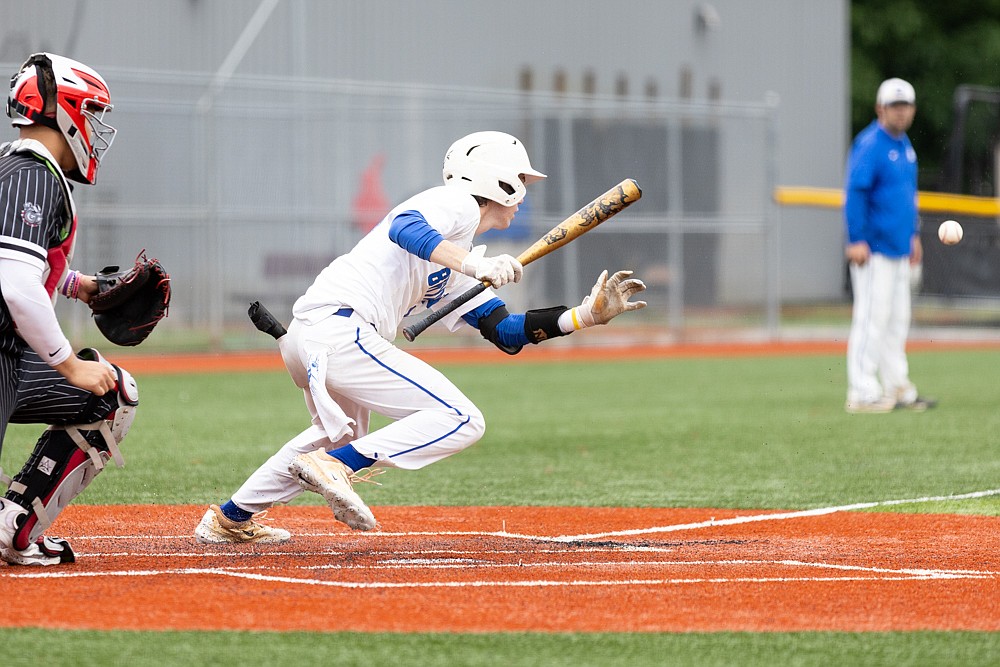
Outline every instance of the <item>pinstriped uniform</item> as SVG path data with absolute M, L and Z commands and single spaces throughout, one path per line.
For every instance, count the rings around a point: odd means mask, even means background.
M 20 255 L 45 262 L 48 249 L 60 245 L 69 231 L 71 222 L 64 193 L 57 176 L 50 172 L 42 161 L 28 153 L 21 152 L 0 158 L 0 250 L 0 257 L 16 258 Z M 0 351 L 15 355 L 27 346 L 14 331 L 14 325 L 5 301 L 0 300 Z
M 17 333 L 6 302 L 1 298 L 4 286 L 0 285 L 0 450 L 7 423 L 35 423 L 58 424 L 93 422 L 104 417 L 118 405 L 114 391 L 100 398 L 71 385 L 55 370 L 42 360 Z M 17 259 L 21 253 L 35 261 L 47 261 L 49 250 L 61 246 L 72 232 L 71 207 L 57 176 L 49 170 L 42 160 L 30 153 L 20 152 L 0 157 L 0 259 Z

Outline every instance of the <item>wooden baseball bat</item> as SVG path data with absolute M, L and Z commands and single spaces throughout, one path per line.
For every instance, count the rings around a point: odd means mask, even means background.
M 642 197 L 642 193 L 638 183 L 633 179 L 626 179 L 601 195 L 555 226 L 519 255 L 517 259 L 522 265 L 526 265 L 560 248 L 623 210 Z M 403 329 L 404 338 L 411 342 L 427 328 L 445 317 L 489 287 L 491 283 L 484 281 L 463 293 L 438 310 L 433 311 L 423 318 Z

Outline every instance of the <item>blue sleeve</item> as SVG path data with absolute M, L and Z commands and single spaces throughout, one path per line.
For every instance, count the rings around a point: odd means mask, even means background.
M 525 314 L 510 314 L 497 325 L 496 329 L 502 344 L 512 347 L 522 347 L 530 342 L 524 330 Z M 471 326 L 478 329 L 478 324 L 480 319 L 487 316 L 496 309 L 505 305 L 503 301 L 495 297 L 482 305 L 464 314 L 461 318 Z
M 407 210 L 396 216 L 392 221 L 389 231 L 389 239 L 409 252 L 425 260 L 429 260 L 435 248 L 444 240 L 442 235 L 429 224 L 420 212 L 413 210 Z
M 865 231 L 869 211 L 871 190 L 874 184 L 875 160 L 870 141 L 859 140 L 852 149 L 848 160 L 844 212 L 848 242 L 853 243 L 866 240 Z

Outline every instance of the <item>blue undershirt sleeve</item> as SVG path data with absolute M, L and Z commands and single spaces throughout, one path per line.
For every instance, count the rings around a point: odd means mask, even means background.
M 502 344 L 512 347 L 520 347 L 526 345 L 530 342 L 524 330 L 525 314 L 510 314 L 498 323 L 496 328 Z M 471 326 L 478 329 L 478 324 L 480 319 L 487 316 L 497 308 L 505 305 L 503 301 L 495 297 L 480 306 L 464 314 L 461 318 Z
M 428 223 L 420 212 L 413 210 L 408 210 L 401 213 L 394 218 L 390 226 L 389 233 L 390 240 L 409 252 L 425 260 L 429 260 L 435 248 L 444 240 L 442 235 Z

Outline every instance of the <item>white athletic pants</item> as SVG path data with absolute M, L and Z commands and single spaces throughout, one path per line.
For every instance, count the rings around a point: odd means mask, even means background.
M 854 300 L 847 355 L 848 402 L 871 402 L 887 396 L 906 402 L 916 399 L 916 389 L 909 380 L 907 359 L 905 349 L 911 317 L 911 290 L 909 257 L 893 258 L 874 253 L 864 265 L 850 264 L 850 270 Z
M 476 406 L 439 371 L 388 342 L 357 315 L 346 317 L 334 315 L 312 326 L 295 319 L 280 343 L 285 362 L 296 383 L 302 386 L 313 424 L 286 444 L 247 479 L 231 500 L 248 511 L 260 511 L 278 503 L 286 503 L 303 492 L 287 468 L 296 455 L 320 449 L 328 450 L 350 443 L 359 452 L 377 461 L 376 466 L 417 470 L 478 442 L 485 430 L 484 418 Z M 369 434 L 369 412 L 385 415 L 395 421 Z

